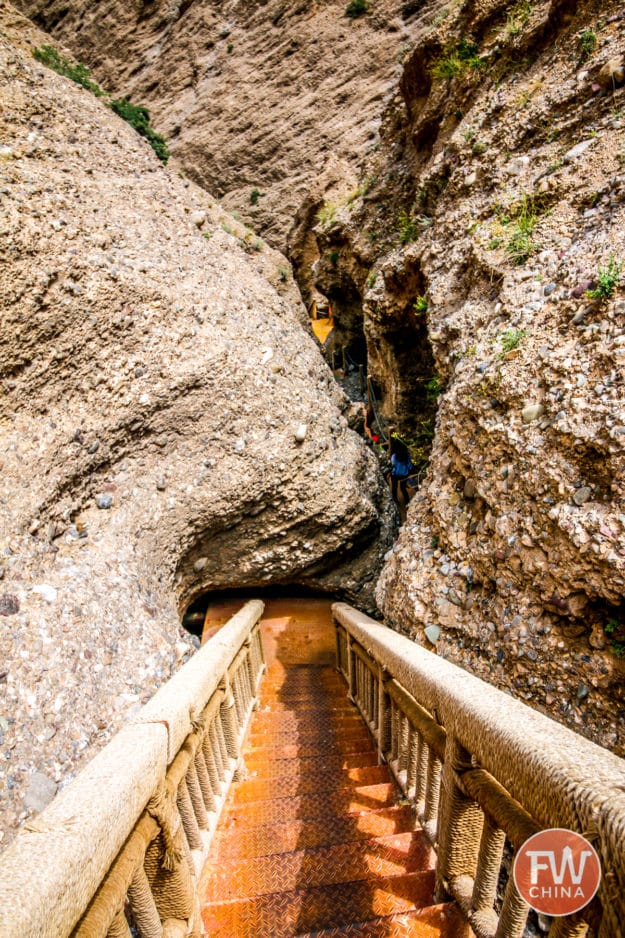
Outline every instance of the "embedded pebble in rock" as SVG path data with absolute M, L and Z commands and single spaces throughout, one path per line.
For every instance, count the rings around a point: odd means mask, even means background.
M 33 587 L 33 592 L 38 594 L 45 600 L 50 603 L 56 602 L 58 592 L 55 588 L 49 585 L 43 584 Z
M 525 406 L 522 411 L 523 422 L 528 423 L 532 422 L 540 417 L 544 414 L 545 410 L 544 406 L 541 404 L 531 404 Z
M 17 614 L 20 609 L 20 603 L 18 597 L 12 594 L 2 594 L 0 597 L 0 615 L 5 616 L 9 616 Z
M 295 437 L 296 441 L 300 443 L 304 441 L 306 437 L 307 431 L 307 424 L 300 424 L 297 428 L 295 433 Z
M 50 803 L 57 791 L 57 784 L 47 776 L 40 772 L 34 772 L 30 777 L 24 799 L 26 806 L 37 812 L 41 811 Z
M 99 509 L 110 509 L 112 505 L 113 501 L 111 494 L 101 494 L 96 496 L 96 504 Z
M 428 640 L 431 644 L 435 644 L 439 639 L 441 635 L 441 629 L 436 625 L 429 625 L 424 628 L 424 633 Z
M 592 494 L 592 489 L 587 486 L 583 486 L 576 490 L 573 496 L 573 501 L 576 505 L 580 506 L 587 502 L 591 498 Z

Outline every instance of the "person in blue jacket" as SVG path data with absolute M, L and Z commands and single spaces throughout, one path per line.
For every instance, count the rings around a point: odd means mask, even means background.
M 408 479 L 414 471 L 414 468 L 407 445 L 399 438 L 397 434 L 391 433 L 389 440 L 389 450 L 391 465 L 391 489 L 393 498 L 398 504 L 398 489 L 400 489 L 404 500 L 404 504 L 408 504 Z

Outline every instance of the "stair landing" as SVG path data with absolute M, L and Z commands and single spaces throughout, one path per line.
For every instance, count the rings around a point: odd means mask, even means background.
M 379 766 L 373 742 L 355 706 L 347 700 L 345 684 L 334 668 L 334 634 L 329 601 L 307 600 L 269 600 L 262 625 L 268 667 L 262 686 L 259 710 L 255 713 L 244 752 L 248 778 L 233 785 L 214 839 L 202 880 L 204 926 L 211 938 L 286 938 L 292 936 L 337 936 L 403 938 L 454 938 L 465 930 L 454 906 L 434 904 L 433 852 L 385 766 Z

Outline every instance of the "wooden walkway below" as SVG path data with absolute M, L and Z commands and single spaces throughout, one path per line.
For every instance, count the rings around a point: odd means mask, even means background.
M 433 898 L 434 879 L 432 851 L 384 765 L 380 765 L 370 736 L 355 706 L 347 699 L 345 683 L 335 669 L 334 634 L 328 601 L 306 600 L 269 600 L 262 625 L 268 668 L 244 753 L 248 777 L 232 786 L 202 879 L 203 917 L 208 933 L 216 938 L 282 938 L 288 936 L 385 936 L 389 938 L 450 938 L 467 933 L 452 905 L 435 905 Z

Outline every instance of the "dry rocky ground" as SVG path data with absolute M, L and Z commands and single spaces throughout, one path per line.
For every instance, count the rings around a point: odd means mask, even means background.
M 0 4 L 0 302 L 3 311 L 0 333 L 0 816 L 3 842 L 127 720 L 193 649 L 179 626 L 179 613 L 205 588 L 295 581 L 341 593 L 370 605 L 392 518 L 389 498 L 375 460 L 347 425 L 344 400 L 312 337 L 285 259 L 224 212 L 206 193 L 162 165 L 145 142 L 93 95 L 34 61 L 30 49 L 47 39 L 4 2 Z

